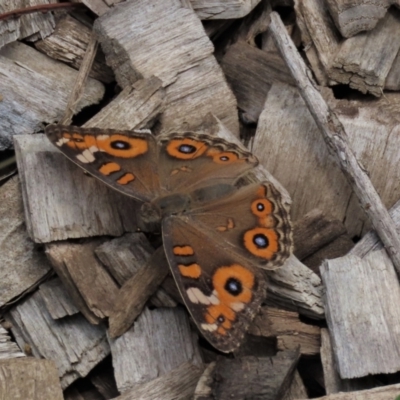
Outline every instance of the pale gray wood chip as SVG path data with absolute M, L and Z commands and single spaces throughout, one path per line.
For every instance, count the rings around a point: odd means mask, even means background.
M 16 343 L 12 341 L 7 331 L 1 326 L 0 327 L 0 360 L 7 359 L 23 357 L 25 357 L 25 355 L 20 349 Z
M 241 18 L 250 13 L 255 6 L 261 1 L 259 0 L 190 0 L 192 6 L 199 18 L 203 20 L 208 19 L 234 19 Z

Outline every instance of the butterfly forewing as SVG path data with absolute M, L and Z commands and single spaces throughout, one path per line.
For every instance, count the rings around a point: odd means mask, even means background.
M 171 217 L 164 219 L 162 228 L 164 247 L 172 272 L 186 305 L 198 327 L 206 339 L 218 349 L 224 352 L 232 351 L 239 346 L 246 330 L 257 312 L 261 303 L 265 296 L 265 281 L 260 269 L 254 268 L 250 262 L 234 253 L 230 244 L 222 242 L 216 242 L 197 226 L 193 226 L 185 216 L 180 217 Z
M 160 195 L 160 187 L 158 169 L 158 158 L 157 143 L 151 134 L 134 131 L 125 131 L 91 128 L 80 128 L 69 126 L 63 126 L 51 125 L 46 128 L 46 133 L 51 142 L 63 152 L 68 158 L 91 174 L 116 190 L 142 201 L 150 201 Z

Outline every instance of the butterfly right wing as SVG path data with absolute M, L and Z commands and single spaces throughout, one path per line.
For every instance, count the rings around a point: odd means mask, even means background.
M 160 185 L 158 171 L 158 150 L 156 141 L 151 134 L 137 131 L 126 131 L 92 128 L 80 128 L 71 126 L 49 125 L 45 131 L 50 141 L 69 159 L 86 171 L 119 192 L 142 201 L 150 201 L 160 195 Z

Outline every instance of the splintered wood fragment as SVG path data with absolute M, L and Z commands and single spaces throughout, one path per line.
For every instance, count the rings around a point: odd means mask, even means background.
M 396 269 L 400 274 L 400 239 L 396 231 L 394 224 L 364 169 L 360 165 L 349 145 L 346 132 L 336 115 L 329 107 L 310 79 L 311 74 L 288 35 L 278 14 L 272 12 L 270 28 L 277 46 L 296 80 L 301 94 L 317 124 L 329 149 L 335 158 L 360 202 L 362 207 L 368 216 L 386 248 Z
M 116 296 L 112 312 L 109 318 L 109 334 L 112 339 L 123 334 L 129 329 L 142 310 L 146 302 L 162 282 L 169 272 L 169 267 L 165 255 L 163 247 L 160 247 L 151 257 L 148 261 L 137 270 L 121 288 Z
M 305 387 L 301 377 L 298 371 L 296 370 L 294 374 L 292 382 L 290 386 L 285 394 L 282 398 L 282 400 L 296 400 L 301 398 L 302 399 L 307 399 L 309 398 Z
M 97 15 L 100 16 L 104 14 L 110 10 L 109 3 L 105 0 L 82 0 L 82 3 L 86 5 L 89 9 Z
M 174 369 L 162 376 L 140 385 L 136 385 L 134 389 L 126 391 L 125 393 L 120 396 L 115 398 L 114 400 L 188 400 L 192 399 L 198 381 L 204 369 L 187 362 Z
M 228 359 L 224 358 L 217 360 L 213 368 L 210 366 L 200 380 L 195 393 L 195 399 L 200 400 L 210 400 L 217 399 L 221 400 L 238 399 L 258 399 L 271 400 L 280 399 L 287 391 L 292 381 L 297 362 L 299 358 L 299 353 L 294 351 L 279 352 L 275 357 L 244 357 L 236 359 Z
M 25 15 L 21 15 L 15 18 L 0 21 L 0 48 L 7 44 L 30 36 L 38 38 L 39 37 L 44 38 L 53 32 L 55 24 L 54 16 L 51 12 L 45 13 L 36 12 Z M 38 5 L 37 0 L 13 0 L 9 1 L 3 2 L 0 5 L 0 15 L 14 10 L 26 8 L 32 6 Z M 42 0 L 39 5 L 45 5 L 51 3 L 51 0 Z
M 348 38 L 355 35 L 360 32 L 372 30 L 385 15 L 391 3 L 396 3 L 396 0 L 380 0 L 372 2 L 369 0 L 327 0 L 331 14 L 338 29 L 344 37 Z
M 21 351 L 16 343 L 12 341 L 7 331 L 1 326 L 0 327 L 0 360 L 7 359 L 25 357 L 25 354 Z M 1 389 L 0 392 L 1 394 Z
M 236 105 L 236 101 L 226 82 L 222 71 L 213 55 L 213 45 L 205 33 L 202 25 L 196 14 L 179 0 L 166 0 L 162 2 L 154 0 L 140 0 L 118 4 L 109 12 L 95 21 L 94 28 L 97 33 L 108 63 L 114 71 L 118 83 L 124 88 L 142 78 L 148 78 L 153 75 L 161 79 L 166 90 L 166 108 L 161 117 L 161 124 L 165 130 L 182 129 L 184 125 L 194 128 L 201 123 L 207 112 L 213 112 L 238 136 L 239 130 Z
M 256 123 L 263 108 L 267 94 L 272 84 L 276 80 L 294 84 L 294 81 L 286 65 L 278 53 L 267 53 L 246 43 L 238 42 L 229 48 L 222 61 L 222 67 L 229 82 L 236 96 L 238 102 L 238 106 L 243 113 L 243 118 L 250 123 Z
M 46 248 L 46 252 L 51 263 L 71 295 L 79 309 L 91 322 L 94 322 L 92 317 L 93 313 L 97 319 L 102 319 L 111 315 L 118 292 L 118 287 L 105 268 L 95 257 L 94 251 L 104 240 L 97 239 L 81 244 L 64 242 L 49 244 Z M 82 299 L 85 304 L 82 308 Z M 91 313 L 86 312 L 88 308 Z
M 40 285 L 39 289 L 44 302 L 48 311 L 53 319 L 59 319 L 68 316 L 76 314 L 80 311 L 78 309 L 75 305 L 66 288 L 62 283 L 59 278 L 55 278 Z
M 67 14 L 57 21 L 55 31 L 45 39 L 35 42 L 35 47 L 42 52 L 54 59 L 62 61 L 70 65 L 74 68 L 79 70 L 87 47 L 89 43 L 91 35 L 91 31 L 89 27 L 71 16 Z M 92 67 L 89 73 L 90 77 L 94 78 L 106 83 L 112 82 L 114 78 L 112 71 L 105 63 L 104 55 L 98 51 Z
M 196 335 L 190 330 L 189 321 L 185 310 L 176 308 L 172 309 L 156 309 L 151 311 L 145 308 L 131 329 L 119 338 L 110 341 L 114 370 L 118 389 L 122 394 L 129 390 L 134 390 L 142 385 L 170 372 L 184 363 L 190 362 L 196 366 L 202 366 Z
M 245 16 L 252 11 L 252 10 L 261 0 L 228 0 L 230 1 L 222 0 L 190 0 L 192 6 L 199 18 L 203 20 L 210 19 L 234 19 L 241 18 Z
M 66 106 L 69 92 L 75 81 L 78 72 L 63 63 L 54 60 L 34 49 L 20 42 L 16 42 L 6 46 L 0 50 L 0 91 L 2 99 L 0 103 L 0 150 L 12 147 L 12 136 L 16 134 L 28 134 L 39 131 L 43 127 L 43 123 L 52 123 L 61 118 Z M 99 82 L 90 78 L 86 86 L 83 98 L 78 104 L 77 111 L 87 106 L 98 102 L 104 96 L 104 86 Z
M 154 76 L 138 81 L 131 86 L 127 86 L 121 93 L 99 112 L 86 123 L 82 126 L 87 127 L 92 127 L 116 129 L 127 129 L 129 130 L 147 127 L 160 114 L 164 111 L 165 107 L 164 99 L 165 91 L 162 86 L 162 81 Z
M 135 231 L 137 227 L 135 218 L 137 202 L 115 191 L 93 178 L 84 174 L 82 170 L 61 154 L 48 140 L 44 135 L 22 135 L 14 137 L 18 164 L 22 186 L 26 222 L 29 235 L 35 242 L 43 243 L 70 238 L 75 238 L 106 235 L 119 236 L 126 231 Z M 42 207 L 45 198 L 46 207 Z
M 339 374 L 343 378 L 352 378 L 364 376 L 369 374 L 392 373 L 400 370 L 400 312 L 397 306 L 400 301 L 400 289 L 393 266 L 384 250 L 370 252 L 364 259 L 351 255 L 334 260 L 328 260 L 321 266 L 321 273 L 326 289 L 326 308 L 327 320 L 333 344 Z
M 69 97 L 65 112 L 63 116 L 60 121 L 60 125 L 70 125 L 72 120 L 73 115 L 76 113 L 76 109 L 85 89 L 86 84 L 98 47 L 98 42 L 93 32 L 89 39 L 89 41 L 77 76 L 73 87 L 69 94 Z
M 395 384 L 376 388 L 368 390 L 354 391 L 347 393 L 339 393 L 317 398 L 314 398 L 314 400 L 396 400 L 400 392 L 400 384 Z M 296 399 L 299 400 L 304 400 L 302 399 Z
M 25 227 L 21 188 L 18 176 L 12 178 L 0 187 L 0 266 L 0 308 L 14 299 L 21 296 L 26 291 L 33 288 L 41 282 L 52 270 L 51 266 L 43 252 L 35 248 L 34 244 L 29 238 Z
M 279 351 L 288 350 L 295 350 L 300 347 L 300 353 L 304 355 L 314 355 L 319 354 L 321 341 L 320 336 L 320 328 L 316 326 L 306 324 L 301 322 L 297 313 L 264 306 L 254 320 L 250 326 L 249 333 L 258 336 L 273 337 L 277 337 L 277 347 Z
M 400 89 L 400 50 L 397 55 L 387 76 L 384 89 L 388 90 L 399 91 Z
M 60 320 L 54 320 L 48 312 L 41 296 L 40 291 L 36 291 L 34 294 L 12 309 L 4 318 L 12 325 L 11 330 L 20 348 L 29 348 L 34 357 L 52 360 L 56 364 L 62 387 L 65 388 L 77 379 L 86 376 L 92 368 L 105 358 L 111 352 L 106 337 L 106 331 L 104 325 L 92 326 L 80 313 Z
M 293 229 L 294 253 L 301 261 L 345 233 L 346 229 L 341 221 L 327 217 L 320 209 L 314 209 L 308 213 L 294 224 Z
M 31 357 L 27 358 L 4 360 L 0 360 L 0 396 L 5 399 L 58 400 L 64 400 L 56 368 L 53 362 L 46 360 L 39 360 Z
M 382 94 L 386 78 L 396 57 L 400 48 L 400 41 L 391 39 L 400 37 L 400 11 L 395 9 L 391 9 L 372 31 L 361 33 L 344 41 L 340 48 L 333 59 L 329 75 L 333 79 L 338 82 L 348 84 L 353 88 L 365 93 L 369 92 L 375 96 L 380 97 Z

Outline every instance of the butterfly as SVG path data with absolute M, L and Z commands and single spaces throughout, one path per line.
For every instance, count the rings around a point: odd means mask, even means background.
M 240 186 L 241 178 L 259 164 L 256 157 L 236 145 L 212 136 L 190 132 L 178 133 L 155 137 L 148 131 L 130 131 L 51 125 L 46 128 L 46 133 L 51 142 L 68 158 L 89 173 L 114 189 L 142 202 L 139 218 L 140 227 L 144 230 L 161 230 L 164 249 L 174 278 L 184 301 L 192 317 L 202 334 L 214 347 L 223 352 L 231 352 L 239 346 L 247 329 L 265 297 L 266 284 L 263 269 L 276 269 L 291 255 L 292 239 L 289 211 L 283 203 L 280 192 L 269 182 L 244 185 Z

